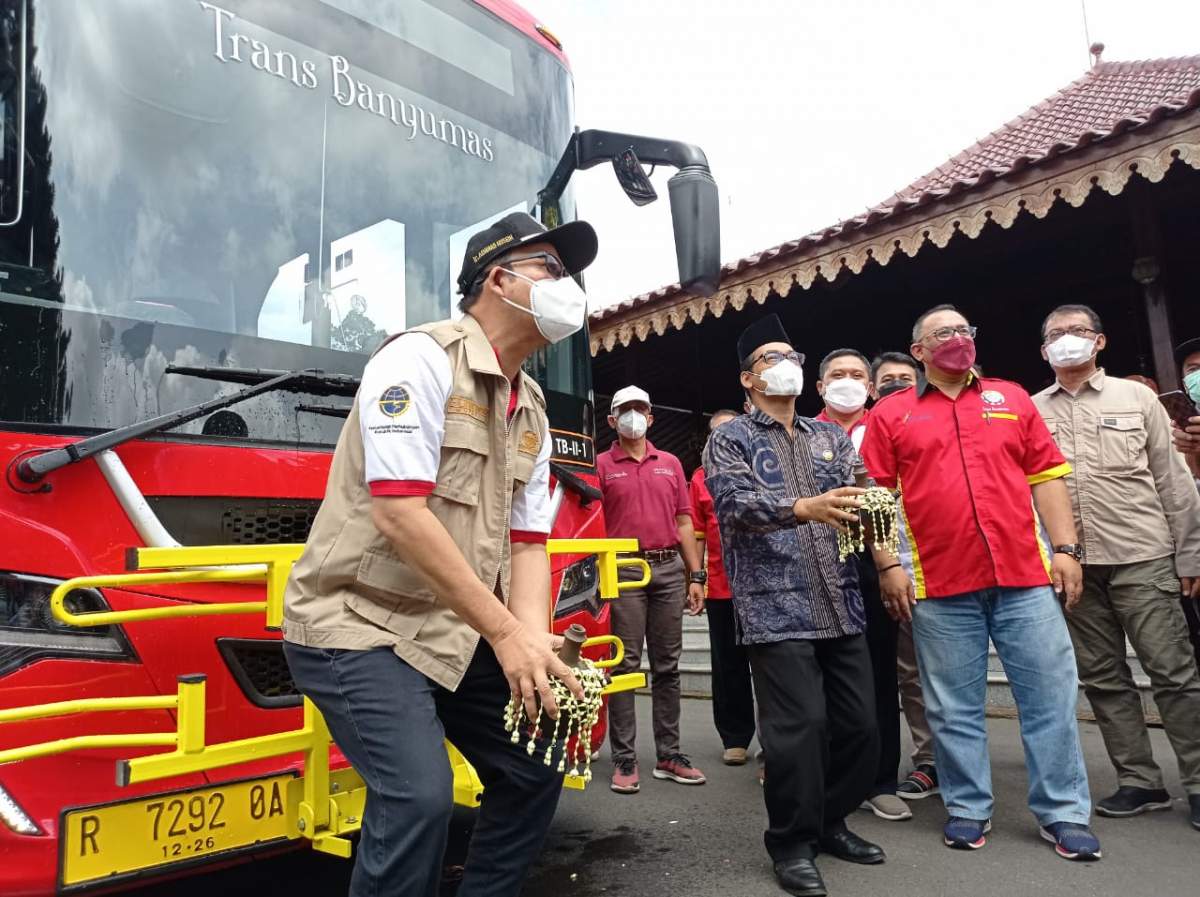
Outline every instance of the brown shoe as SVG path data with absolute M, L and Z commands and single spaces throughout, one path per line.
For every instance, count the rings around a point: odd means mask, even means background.
M 725 765 L 732 766 L 740 766 L 746 764 L 748 757 L 746 748 L 735 747 L 733 748 L 728 748 L 723 751 L 722 760 Z

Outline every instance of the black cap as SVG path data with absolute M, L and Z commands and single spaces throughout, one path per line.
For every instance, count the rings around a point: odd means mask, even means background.
M 1182 343 L 1175 348 L 1175 359 L 1178 366 L 1182 366 L 1187 357 L 1195 353 L 1200 352 L 1200 337 L 1196 337 Z
M 598 246 L 596 234 L 589 223 L 582 221 L 571 222 L 549 231 L 531 216 L 522 212 L 514 212 L 500 219 L 472 236 L 467 245 L 460 274 L 457 283 L 461 294 L 466 295 L 478 275 L 497 257 L 521 246 L 534 243 L 550 243 L 569 273 L 575 274 L 587 267 L 595 258 Z
M 780 342 L 791 345 L 791 341 L 778 316 L 774 314 L 770 314 L 749 325 L 738 338 L 737 345 L 738 359 L 740 363 L 744 363 L 762 346 L 769 343 Z

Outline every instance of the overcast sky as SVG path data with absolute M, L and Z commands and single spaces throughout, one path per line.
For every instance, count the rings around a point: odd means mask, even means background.
M 1080 0 L 658 0 L 520 0 L 563 41 L 574 72 L 578 125 L 690 141 L 705 150 L 721 193 L 722 257 L 729 261 L 830 225 L 882 200 L 1082 74 L 1089 64 Z M 661 200 L 638 210 L 617 187 L 610 165 L 575 175 L 580 214 L 597 225 L 601 249 L 587 279 L 593 309 L 677 281 L 666 184 L 671 171 L 661 170 L 653 176 Z M 1193 0 L 1086 0 L 1089 37 L 1105 44 L 1105 61 L 1200 54 L 1200 2 Z

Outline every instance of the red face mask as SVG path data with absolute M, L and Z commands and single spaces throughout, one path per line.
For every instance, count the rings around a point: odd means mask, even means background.
M 957 335 L 938 345 L 931 353 L 931 364 L 941 370 L 955 374 L 961 374 L 970 369 L 976 360 L 976 350 L 974 341 L 967 337 Z

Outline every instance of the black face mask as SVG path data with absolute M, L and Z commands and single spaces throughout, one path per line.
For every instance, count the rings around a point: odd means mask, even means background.
M 893 380 L 878 388 L 879 397 L 881 398 L 911 386 L 907 381 Z

